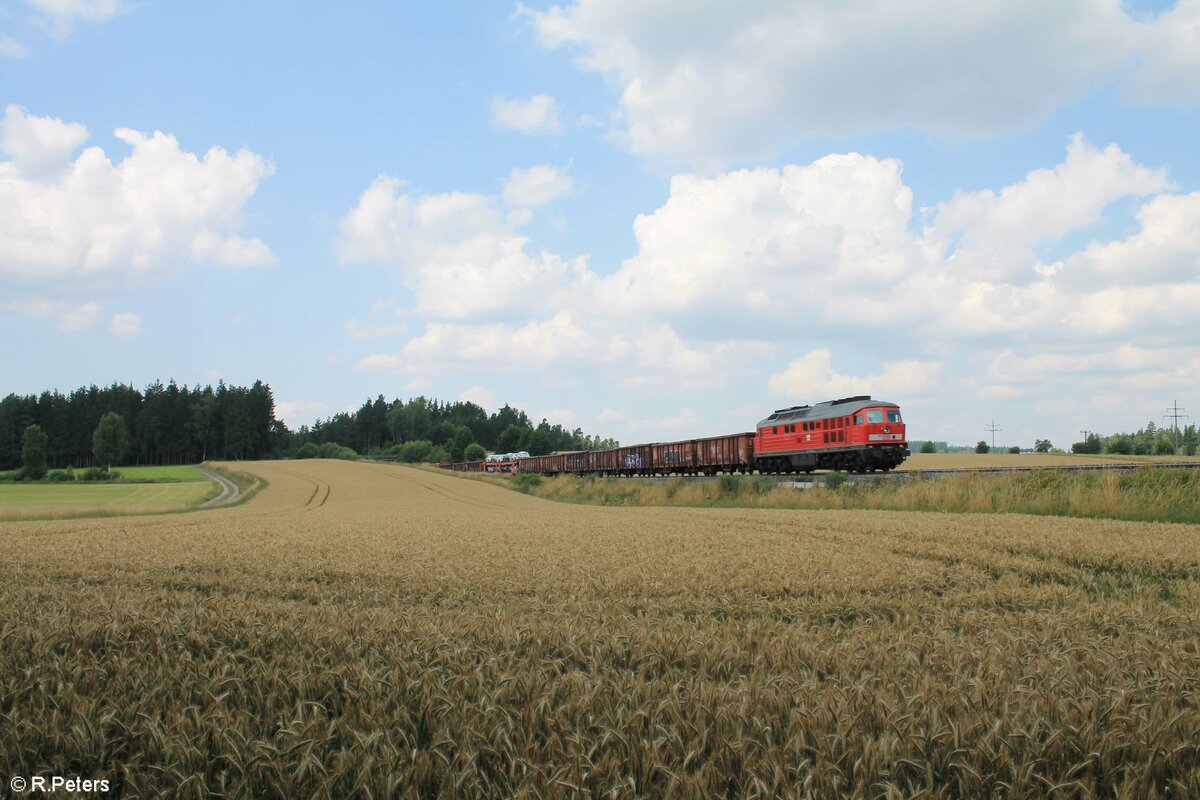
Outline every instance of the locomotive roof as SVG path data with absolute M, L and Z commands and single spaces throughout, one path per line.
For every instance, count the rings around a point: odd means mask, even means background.
M 758 428 L 788 423 L 800 420 L 811 420 L 850 415 L 864 408 L 881 406 L 898 408 L 897 404 L 880 400 L 874 400 L 869 396 L 855 396 L 819 403 L 815 405 L 795 406 L 777 410 L 768 417 L 758 423 Z

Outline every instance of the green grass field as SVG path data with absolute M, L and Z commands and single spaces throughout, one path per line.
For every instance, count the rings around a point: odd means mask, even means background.
M 117 478 L 115 482 L 134 483 L 194 482 L 210 480 L 193 466 L 171 465 L 173 466 L 129 466 L 114 468 Z M 21 469 L 0 471 L 0 482 L 21 482 Z M 50 477 L 65 471 L 60 469 L 52 469 L 49 473 Z M 77 468 L 74 472 L 78 479 L 85 470 Z
M 116 468 L 123 482 L 130 483 L 154 482 L 158 483 L 171 482 L 193 482 L 210 480 L 202 473 L 190 466 L 132 466 Z
M 174 512 L 191 508 L 216 495 L 219 491 L 217 484 L 207 480 L 199 473 L 201 479 L 158 483 L 96 483 L 16 484 L 0 485 L 0 521 L 30 519 Z

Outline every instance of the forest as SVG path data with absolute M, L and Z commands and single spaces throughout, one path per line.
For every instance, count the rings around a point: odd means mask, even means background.
M 47 437 L 46 462 L 51 469 L 93 467 L 93 434 L 102 416 L 111 410 L 122 416 L 129 438 L 121 464 L 185 464 L 211 460 L 249 460 L 292 457 L 384 455 L 407 461 L 461 460 L 466 454 L 478 455 L 479 450 L 541 454 L 561 450 L 597 449 L 616 446 L 617 441 L 584 434 L 581 429 L 568 430 L 544 419 L 535 425 L 525 412 L 507 405 L 492 414 L 473 402 L 448 402 L 422 397 L 388 401 L 381 395 L 365 402 L 355 413 L 343 412 L 293 431 L 275 417 L 275 402 L 270 386 L 260 379 L 248 387 L 226 385 L 184 386 L 156 381 L 141 390 L 127 384 L 81 387 L 67 394 L 51 389 L 36 395 L 9 394 L 0 401 L 0 471 L 20 467 L 24 433 L 30 425 L 38 425 Z

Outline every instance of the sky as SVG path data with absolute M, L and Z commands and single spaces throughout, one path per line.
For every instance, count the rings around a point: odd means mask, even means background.
M 1200 418 L 1200 1 L 992 0 L 717 2 L 710 0 L 579 0 L 573 3 L 167 3 L 160 0 L 0 0 L 0 395 L 119 382 L 270 383 L 280 417 L 294 428 L 383 396 L 472 400 L 492 412 L 507 402 L 551 422 L 631 443 L 741 432 L 777 408 L 866 393 L 901 405 L 911 438 L 970 444 L 983 439 L 1029 447 L 1040 437 L 1067 448 L 1085 429 L 1107 433 L 1160 424 L 1173 402 Z

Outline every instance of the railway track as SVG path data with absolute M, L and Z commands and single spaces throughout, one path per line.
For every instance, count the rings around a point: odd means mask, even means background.
M 1130 472 L 1147 466 L 1164 469 L 1200 469 L 1200 462 L 1173 462 L 1157 463 L 1135 462 L 1117 462 L 1110 464 L 1092 464 L 1014 467 L 982 467 L 927 470 L 902 470 L 866 474 L 846 473 L 846 482 L 852 484 L 911 479 L 918 480 L 974 474 L 996 475 L 1023 474 L 1051 471 L 1086 472 Z M 808 488 L 823 481 L 830 471 L 824 470 L 808 474 L 786 475 L 767 475 L 780 483 L 798 488 Z M 632 478 L 657 483 L 662 483 L 677 480 L 704 482 L 719 480 L 721 476 L 645 476 Z

